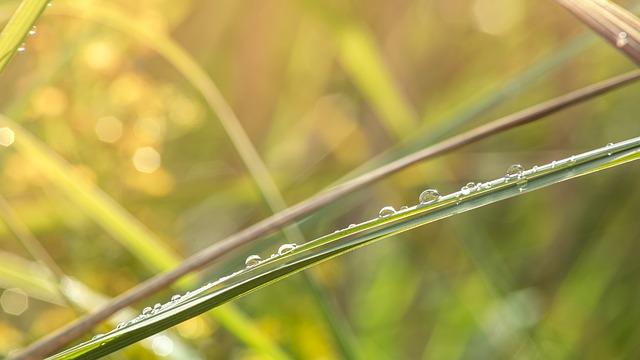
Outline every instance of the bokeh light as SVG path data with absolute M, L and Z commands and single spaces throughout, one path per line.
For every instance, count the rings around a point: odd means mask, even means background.
M 18 288 L 14 288 L 5 290 L 0 298 L 0 303 L 5 313 L 18 316 L 24 312 L 28 307 L 28 297 L 25 292 Z
M 160 167 L 161 163 L 161 157 L 159 153 L 154 149 L 150 147 L 144 147 L 136 150 L 134 155 L 132 159 L 134 165 L 137 170 L 144 173 L 153 173 Z
M 112 143 L 118 140 L 122 136 L 123 128 L 122 122 L 118 119 L 112 116 L 108 116 L 99 119 L 96 124 L 95 130 L 97 135 L 100 140 L 105 142 Z
M 7 127 L 2 127 L 4 128 L 0 128 L 0 145 L 8 147 L 9 146 L 14 143 L 15 137 L 14 131 Z

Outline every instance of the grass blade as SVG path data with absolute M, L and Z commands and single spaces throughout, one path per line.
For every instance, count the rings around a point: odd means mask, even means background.
M 2 73 L 13 57 L 19 50 L 24 51 L 23 41 L 35 25 L 42 13 L 46 8 L 49 0 L 24 0 L 15 12 L 5 27 L 0 35 L 0 74 Z
M 623 52 L 632 60 L 640 66 L 640 20 L 635 16 L 623 8 L 609 1 L 601 0 L 556 0 L 558 2 L 604 38 Z
M 203 287 L 164 304 L 156 314 L 138 316 L 123 327 L 96 339 L 56 355 L 49 359 L 88 358 L 103 356 L 222 304 L 249 293 L 290 275 L 354 249 L 435 221 L 564 181 L 640 159 L 640 138 L 635 138 L 540 166 L 525 171 L 519 164 L 510 167 L 506 175 L 484 184 L 478 184 L 444 196 L 434 196 L 419 204 L 397 212 L 390 210 L 388 214 L 336 232 L 297 247 L 286 252 L 281 251 L 252 267 L 247 268 L 208 284 Z

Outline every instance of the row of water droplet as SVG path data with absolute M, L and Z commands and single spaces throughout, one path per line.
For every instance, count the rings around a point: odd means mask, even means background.
M 510 165 L 504 176 L 495 180 L 484 183 L 469 182 L 457 192 L 443 197 L 434 189 L 427 189 L 420 193 L 417 206 L 427 206 L 435 204 L 441 200 L 455 198 L 455 204 L 460 204 L 464 197 L 478 191 L 490 189 L 494 186 L 514 182 L 521 192 L 525 190 L 528 182 L 527 175 L 562 167 L 570 167 L 576 164 L 578 159 L 575 155 L 570 158 L 553 162 L 544 166 L 534 166 L 531 170 L 527 171 L 519 164 Z M 264 259 L 258 255 L 249 255 L 245 261 L 245 268 L 223 277 L 196 290 L 188 292 L 183 295 L 177 294 L 171 297 L 170 301 L 164 304 L 157 303 L 152 307 L 145 307 L 139 316 L 126 323 L 120 323 L 113 331 L 119 330 L 155 315 L 176 305 L 189 300 L 223 282 L 270 260 L 289 254 L 299 246 L 295 244 L 282 244 L 277 252 Z M 410 208 L 404 205 L 398 212 L 391 206 L 385 206 L 379 211 L 378 218 L 385 218 Z M 359 225 L 351 224 L 346 229 L 352 229 Z M 104 336 L 103 334 L 97 334 L 94 339 Z M 614 145 L 610 143 L 605 148 L 609 148 Z M 606 154 L 611 156 L 611 151 Z

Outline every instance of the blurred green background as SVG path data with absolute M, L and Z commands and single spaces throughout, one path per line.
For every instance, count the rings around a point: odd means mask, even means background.
M 0 79 L 0 112 L 18 123 L 72 165 L 71 172 L 88 184 L 95 184 L 183 258 L 272 214 L 257 183 L 270 181 L 252 177 L 239 152 L 198 88 L 197 80 L 181 71 L 140 34 L 147 32 L 176 42 L 170 54 L 189 54 L 214 83 L 235 114 L 287 204 L 292 206 L 355 172 L 363 173 L 403 154 L 504 115 L 636 67 L 553 1 L 493 0 L 310 1 L 54 1 L 25 42 L 26 51 L 17 54 Z M 364 358 L 391 359 L 560 358 L 640 358 L 640 294 L 638 165 L 629 164 L 457 216 L 369 246 L 315 267 L 314 272 L 332 303 L 340 311 Z M 0 301 L 0 355 L 23 347 L 78 317 L 84 311 L 64 305 L 46 268 L 26 248 L 9 224 L 23 223 L 64 273 L 104 296 L 114 297 L 159 272 L 139 259 L 153 254 L 134 254 L 122 245 L 23 151 L 12 145 L 0 147 L 0 195 L 4 198 L 0 224 Z M 521 127 L 404 171 L 330 205 L 298 224 L 307 241 L 376 216 L 382 205 L 414 205 L 421 190 L 435 187 L 444 195 L 466 184 L 498 178 L 514 162 L 527 168 L 638 135 L 640 85 L 632 85 L 533 124 Z M 330 359 L 343 357 L 311 291 L 299 274 L 235 301 L 266 337 L 293 358 Z M 176 327 L 172 341 L 205 359 L 258 359 L 264 356 L 204 316 Z M 224 258 L 205 272 L 202 283 L 241 268 L 247 254 L 271 254 L 285 239 L 277 233 Z M 144 343 L 112 355 L 113 359 L 179 356 Z M 20 2 L 0 0 L 0 16 L 4 25 Z M 135 309 L 168 299 L 174 291 L 166 290 Z M 636 4 L 621 2 L 629 10 Z

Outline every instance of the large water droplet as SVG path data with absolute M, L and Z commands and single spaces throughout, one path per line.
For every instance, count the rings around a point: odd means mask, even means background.
M 297 246 L 296 244 L 284 244 L 279 247 L 278 252 L 279 255 L 283 255 L 290 252 L 294 250 Z
M 258 265 L 262 260 L 262 258 L 258 255 L 251 255 L 246 258 L 245 263 L 246 267 L 252 267 Z
M 396 213 L 395 208 L 391 206 L 384 206 L 379 212 L 379 217 L 386 217 L 392 215 Z
M 629 43 L 629 41 L 627 38 L 627 33 L 625 32 L 620 32 L 617 37 L 616 44 L 616 45 L 618 48 L 622 48 L 623 47 Z
M 36 35 L 37 31 L 37 30 L 36 26 L 34 26 L 30 29 L 32 30 L 29 30 L 28 34 L 34 36 L 32 35 Z
M 438 191 L 434 189 L 428 189 L 424 191 L 419 195 L 419 203 L 421 204 L 425 204 L 430 203 L 436 201 L 440 198 L 440 195 Z
M 507 170 L 506 177 L 509 178 L 520 177 L 524 171 L 524 168 L 519 164 L 512 164 Z
M 475 183 L 471 182 L 470 182 L 461 188 L 462 195 L 469 195 L 471 192 L 475 187 Z

